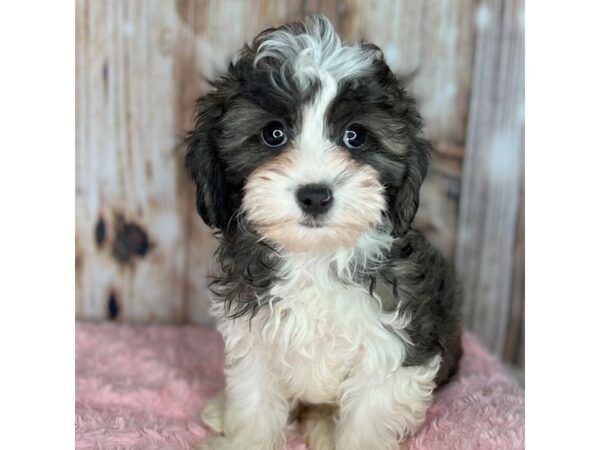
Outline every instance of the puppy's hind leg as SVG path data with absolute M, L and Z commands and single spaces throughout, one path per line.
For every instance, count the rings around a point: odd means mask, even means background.
M 299 418 L 303 422 L 305 427 L 304 438 L 310 449 L 311 450 L 334 450 L 335 446 L 334 436 L 335 434 L 335 415 L 337 411 L 337 407 L 330 405 L 311 405 L 303 408 Z
M 224 391 L 222 391 L 209 400 L 206 403 L 201 414 L 201 419 L 208 428 L 215 433 L 219 434 L 223 434 L 224 430 L 225 397 Z

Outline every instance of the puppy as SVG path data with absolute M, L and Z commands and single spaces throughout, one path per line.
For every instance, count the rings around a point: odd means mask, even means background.
M 218 271 L 212 284 L 214 313 L 226 347 L 226 391 L 207 405 L 203 418 L 218 435 L 205 441 L 201 448 L 227 450 L 276 450 L 284 447 L 287 428 L 300 407 L 307 441 L 314 450 L 395 450 L 424 419 L 435 388 L 455 372 L 460 355 L 460 306 L 453 269 L 411 224 L 419 205 L 419 190 L 427 169 L 430 145 L 421 132 L 422 122 L 414 102 L 386 64 L 381 49 L 371 44 L 343 45 L 326 17 L 313 15 L 305 20 L 262 32 L 240 52 L 222 77 L 213 82 L 213 90 L 198 100 L 195 129 L 188 135 L 186 165 L 197 186 L 197 209 L 206 224 L 219 230 Z

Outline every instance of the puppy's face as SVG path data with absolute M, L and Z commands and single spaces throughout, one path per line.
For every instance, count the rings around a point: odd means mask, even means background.
M 319 16 L 274 30 L 268 30 L 257 37 L 251 46 L 243 49 L 239 58 L 222 78 L 214 83 L 216 89 L 199 100 L 196 129 L 188 137 L 189 149 L 186 162 L 198 186 L 197 206 L 200 214 L 208 224 L 228 233 L 237 232 L 241 220 L 262 237 L 294 252 L 326 252 L 342 247 L 351 247 L 371 227 L 391 221 L 397 234 L 409 227 L 418 206 L 418 191 L 426 169 L 429 145 L 420 135 L 420 119 L 412 101 L 387 66 L 379 49 L 371 45 L 343 46 L 327 20 Z

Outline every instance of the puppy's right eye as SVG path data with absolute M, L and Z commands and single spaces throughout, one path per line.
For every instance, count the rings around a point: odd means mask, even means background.
M 281 147 L 287 143 L 287 137 L 284 125 L 279 121 L 270 121 L 263 129 L 261 135 L 263 143 L 267 146 L 273 148 L 277 148 Z
M 342 140 L 345 146 L 350 149 L 359 149 L 365 141 L 367 137 L 367 131 L 362 125 L 358 124 L 352 124 L 347 128 L 345 132 Z

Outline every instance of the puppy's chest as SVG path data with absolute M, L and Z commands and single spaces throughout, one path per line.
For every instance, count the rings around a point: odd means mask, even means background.
M 263 328 L 262 341 L 268 348 L 267 352 L 271 371 L 278 380 L 288 397 L 312 403 L 332 402 L 336 400 L 340 385 L 362 355 L 361 338 L 375 317 L 369 317 L 371 299 L 365 289 L 346 289 L 340 285 L 335 288 L 312 285 L 295 292 L 276 304 L 269 316 L 267 325 Z

